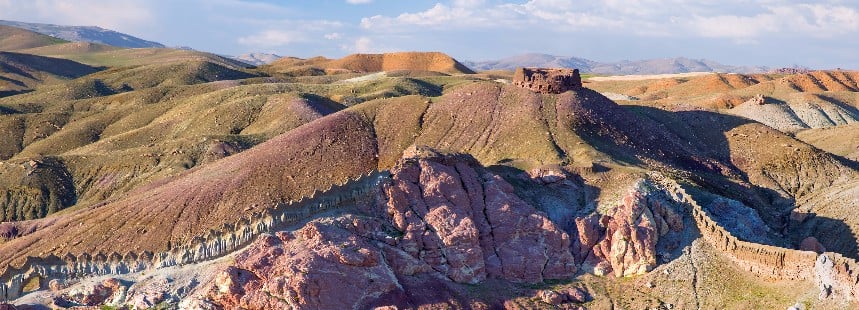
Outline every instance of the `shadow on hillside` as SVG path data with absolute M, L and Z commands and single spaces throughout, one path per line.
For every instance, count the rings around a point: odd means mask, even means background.
M 636 160 L 626 160 L 631 163 L 648 165 L 657 170 L 669 170 L 692 180 L 715 193 L 740 201 L 759 210 L 763 218 L 773 227 L 779 228 L 783 226 L 781 215 L 792 210 L 794 202 L 791 197 L 773 190 L 759 187 L 750 184 L 747 174 L 734 164 L 726 134 L 734 128 L 753 122 L 744 118 L 705 111 L 687 111 L 673 112 L 651 107 L 631 105 L 607 108 L 609 112 L 602 115 L 604 122 L 622 132 L 626 139 L 613 139 L 604 135 L 583 133 L 579 135 L 596 149 L 617 159 L 624 160 L 634 156 Z
M 834 97 L 829 96 L 821 94 L 816 95 L 821 99 L 830 103 L 854 115 L 854 117 L 859 118 L 859 108 L 855 107 L 840 100 Z
M 801 224 L 795 225 L 791 225 L 790 229 L 795 232 L 792 236 L 792 243 L 798 246 L 806 236 L 813 236 L 825 247 L 827 251 L 836 252 L 851 258 L 859 259 L 859 245 L 853 232 L 842 220 L 818 216 L 815 216 Z
M 0 91 L 0 98 L 13 96 L 28 93 L 33 91 L 35 90 L 20 90 L 18 91 Z M 0 107 L 0 114 L 6 114 L 3 107 Z
M 612 113 L 629 115 L 606 115 L 606 122 L 620 129 L 631 141 L 622 142 L 599 135 L 581 135 L 590 145 L 615 158 L 626 158 L 635 153 L 640 162 L 666 164 L 682 175 L 712 193 L 739 201 L 755 209 L 772 230 L 787 235 L 780 243 L 797 245 L 807 234 L 790 230 L 788 215 L 795 206 L 794 198 L 777 189 L 766 188 L 751 184 L 747 173 L 736 166 L 734 161 L 743 159 L 731 155 L 731 149 L 726 135 L 734 128 L 754 122 L 746 118 L 706 111 L 685 111 L 673 112 L 651 107 L 628 105 L 616 110 L 609 108 Z M 856 241 L 845 222 L 835 219 L 817 218 L 811 227 L 817 227 L 814 236 L 821 240 L 827 240 L 824 245 L 845 255 L 858 257 Z M 661 144 L 634 140 L 648 135 L 663 139 Z M 833 157 L 846 166 L 856 168 L 857 164 L 833 155 Z M 765 147 L 767 141 L 757 141 L 758 145 Z M 656 164 L 657 170 L 661 164 Z
M 338 102 L 334 101 L 329 98 L 314 94 L 310 93 L 303 93 L 299 96 L 312 104 L 319 114 L 326 115 L 331 114 L 347 108 L 347 106 Z

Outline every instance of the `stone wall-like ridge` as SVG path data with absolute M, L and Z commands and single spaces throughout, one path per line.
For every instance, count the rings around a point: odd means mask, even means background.
M 77 255 L 68 253 L 60 257 L 53 254 L 42 257 L 28 257 L 20 266 L 7 266 L 0 272 L 0 300 L 14 300 L 21 296 L 24 285 L 36 276 L 40 279 L 40 287 L 44 288 L 50 279 L 73 279 L 95 275 L 122 274 L 198 262 L 222 256 L 239 249 L 248 244 L 260 234 L 289 226 L 312 216 L 360 199 L 365 196 L 372 195 L 382 181 L 390 177 L 388 171 L 372 171 L 367 174 L 313 193 L 309 196 L 293 201 L 279 203 L 275 206 L 249 215 L 232 224 L 226 223 L 201 236 L 194 237 L 188 243 L 177 246 L 167 251 L 155 253 L 147 251 L 139 253 L 132 252 L 122 253 L 84 253 Z
M 675 200 L 682 202 L 690 208 L 692 216 L 703 236 L 710 244 L 744 269 L 759 277 L 771 280 L 814 281 L 820 286 L 822 298 L 836 292 L 850 302 L 859 302 L 859 263 L 855 260 L 833 252 L 818 253 L 811 251 L 804 251 L 744 241 L 734 236 L 730 232 L 713 220 L 706 210 L 676 181 L 664 179 L 663 183 Z

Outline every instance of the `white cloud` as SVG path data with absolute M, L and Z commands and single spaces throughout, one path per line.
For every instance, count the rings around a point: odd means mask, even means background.
M 463 7 L 470 8 L 479 7 L 484 5 L 486 1 L 484 0 L 454 0 L 451 4 L 455 7 Z
M 739 39 L 745 39 L 754 38 L 766 35 L 781 34 L 794 36 L 827 37 L 846 34 L 859 31 L 859 12 L 851 8 L 840 6 L 832 6 L 817 4 L 798 4 L 794 5 L 782 5 L 765 7 L 765 11 L 752 16 L 730 15 L 706 16 L 695 16 L 689 22 L 695 32 L 705 37 L 719 37 Z
M 256 34 L 239 38 L 238 41 L 240 44 L 260 47 L 273 47 L 282 46 L 306 40 L 306 38 L 303 33 L 294 31 L 272 30 L 267 30 Z
M 355 41 L 355 45 L 354 50 L 361 53 L 367 53 L 372 52 L 374 51 L 373 47 L 373 43 L 371 39 L 367 37 L 360 37 Z
M 404 13 L 394 18 L 378 15 L 361 19 L 361 26 L 366 29 L 377 29 L 391 31 L 396 31 L 401 26 L 425 26 L 440 27 L 483 26 L 490 26 L 494 24 L 482 15 L 475 14 L 476 7 L 450 6 L 441 3 L 437 3 L 431 8 L 422 12 L 412 13 Z M 466 5 L 474 5 L 478 3 L 473 2 Z
M 373 31 L 394 32 L 420 31 L 427 27 L 444 30 L 484 28 L 501 30 L 514 28 L 548 32 L 588 31 L 602 33 L 614 33 L 649 36 L 684 36 L 749 40 L 766 35 L 779 34 L 790 36 L 802 35 L 820 37 L 859 32 L 859 13 L 856 8 L 841 5 L 844 1 L 832 0 L 827 3 L 804 4 L 789 0 L 767 0 L 750 3 L 743 0 L 727 0 L 715 2 L 684 0 L 616 0 L 594 1 L 554 0 L 532 0 L 522 3 L 505 3 L 489 4 L 483 0 L 453 0 L 449 5 L 438 3 L 423 11 L 402 13 L 396 16 L 378 15 L 361 19 L 362 28 Z
M 352 4 L 367 4 L 372 2 L 372 0 L 346 0 L 347 3 Z
M 339 33 L 335 32 L 334 33 L 330 33 L 326 34 L 323 36 L 325 39 L 332 40 L 336 40 L 341 38 L 343 36 Z
M 399 51 L 402 49 L 394 48 L 384 44 L 380 44 L 377 40 L 379 38 L 372 38 L 368 36 L 361 36 L 352 41 L 351 40 L 351 44 L 340 45 L 340 50 L 350 53 L 382 53 Z

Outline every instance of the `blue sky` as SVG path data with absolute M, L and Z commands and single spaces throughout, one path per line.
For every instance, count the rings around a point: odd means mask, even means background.
M 182 46 L 229 55 L 251 52 L 268 52 L 286 56 L 309 57 L 320 55 L 334 57 L 361 52 L 411 51 L 443 51 L 459 59 L 486 60 L 532 52 L 581 57 L 599 61 L 610 61 L 673 57 L 707 58 L 728 64 L 782 66 L 797 64 L 820 68 L 859 68 L 859 0 L 796 1 L 790 0 L 603 0 L 532 0 L 528 1 L 454 0 L 450 1 L 360 0 L 273 1 L 267 0 L 0 0 L 0 19 L 74 25 L 96 25 L 174 46 Z

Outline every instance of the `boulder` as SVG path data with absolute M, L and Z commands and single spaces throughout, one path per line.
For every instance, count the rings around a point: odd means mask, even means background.
M 826 252 L 826 248 L 814 237 L 807 237 L 800 242 L 799 250 L 806 251 L 812 251 L 820 254 Z
M 761 94 L 756 94 L 753 98 L 748 101 L 750 102 L 757 105 L 763 105 L 767 102 L 766 101 L 765 97 Z
M 540 290 L 537 294 L 538 298 L 545 303 L 556 306 L 562 304 L 565 300 L 564 296 L 554 291 L 550 290 Z
M 593 300 L 589 292 L 583 288 L 579 287 L 571 287 L 563 290 L 563 294 L 568 302 L 579 303 L 584 303 Z

